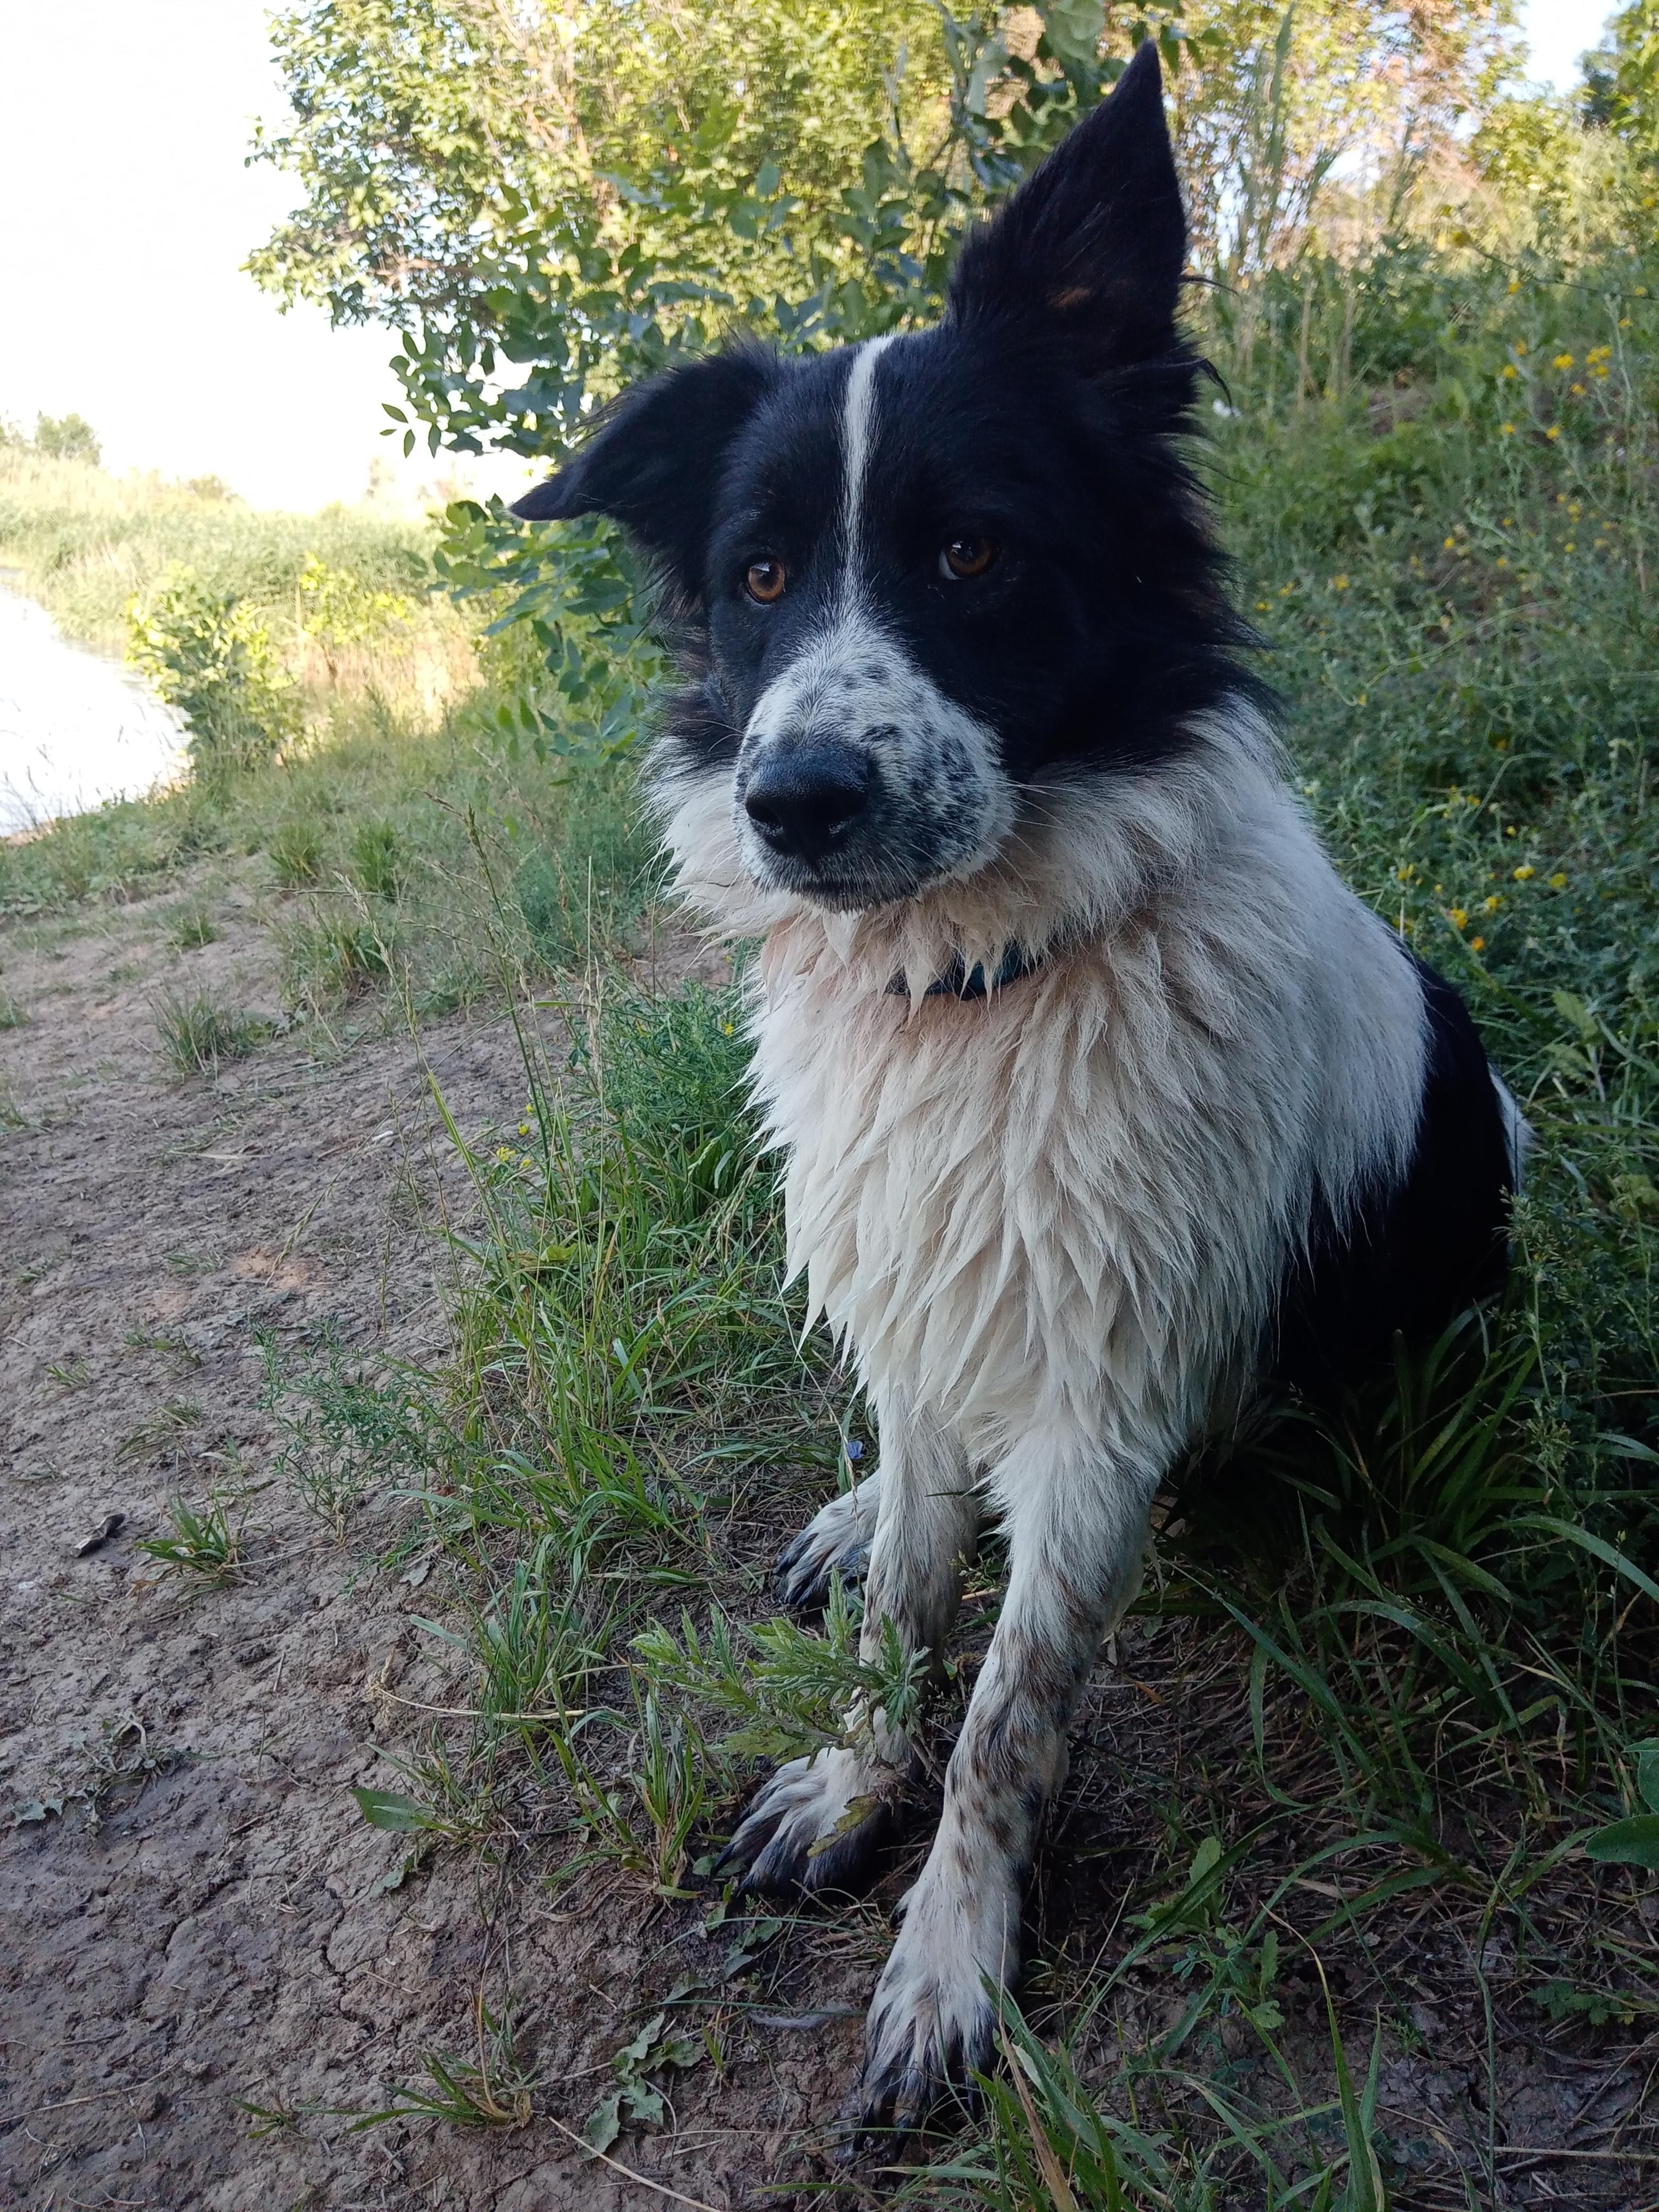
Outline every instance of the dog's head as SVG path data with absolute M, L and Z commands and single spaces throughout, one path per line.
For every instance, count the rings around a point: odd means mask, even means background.
M 1243 635 L 1225 605 L 1201 499 L 1177 455 L 1200 366 L 1176 329 L 1187 230 L 1164 115 L 1156 48 L 1147 43 L 1105 100 L 962 248 L 941 324 L 789 364 L 749 346 L 673 369 L 623 398 L 565 470 L 517 506 L 532 520 L 603 512 L 620 522 L 656 563 L 669 605 L 688 626 L 698 680 L 680 703 L 665 741 L 672 777 L 719 777 L 730 785 L 742 859 L 757 884 L 846 910 L 899 900 L 986 865 L 1028 808 L 1061 806 L 1067 781 L 1147 766 L 1180 746 L 1189 719 L 1240 682 L 1228 651 Z

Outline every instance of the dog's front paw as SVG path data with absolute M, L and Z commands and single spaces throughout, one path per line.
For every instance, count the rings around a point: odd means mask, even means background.
M 827 1603 L 831 1574 L 838 1572 L 846 1584 L 861 1581 L 867 1569 L 875 1524 L 878 1477 L 873 1476 L 826 1504 L 783 1551 L 778 1564 L 781 1597 L 793 1610 L 811 1611 Z
M 946 2090 L 988 2069 L 992 2060 L 998 2022 L 997 2000 L 1017 1971 L 1020 1901 L 1017 1886 L 992 1881 L 980 1895 L 971 1894 L 960 1878 L 940 1878 L 932 1860 L 902 1903 L 902 1929 L 878 1985 L 867 2020 L 864 2063 L 854 2096 L 852 2113 L 857 2129 L 913 2131 Z
M 716 1865 L 715 1872 L 741 1870 L 744 1889 L 766 1892 L 846 1890 L 857 1886 L 890 1821 L 889 1795 L 897 1777 L 847 1747 L 836 1747 L 782 1765 L 761 1787 Z

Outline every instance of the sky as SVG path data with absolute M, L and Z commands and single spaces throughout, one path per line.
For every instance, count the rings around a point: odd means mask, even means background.
M 382 403 L 400 397 L 387 365 L 397 346 L 386 329 L 332 331 L 323 310 L 301 306 L 283 315 L 240 266 L 296 201 L 295 183 L 268 166 L 244 166 L 255 116 L 282 117 L 281 83 L 269 56 L 263 0 L 0 0 L 0 416 L 28 430 L 40 413 L 80 412 L 100 434 L 106 465 L 157 469 L 173 477 L 216 474 L 256 506 L 303 510 L 363 495 L 371 460 L 398 461 L 398 442 L 380 436 Z M 488 488 L 514 491 L 531 479 L 525 463 L 501 459 Z M 399 477 L 410 495 L 438 469 L 422 451 Z
M 275 169 L 244 166 L 254 118 L 281 121 L 283 96 L 267 47 L 264 0 L 0 0 L 0 415 L 28 429 L 38 414 L 82 413 L 100 434 L 108 466 L 155 468 L 173 477 L 216 474 L 255 505 L 301 510 L 362 495 L 372 460 L 397 461 L 396 442 L 380 436 L 382 403 L 400 396 L 387 365 L 395 344 L 384 329 L 331 331 L 322 310 L 300 307 L 283 315 L 240 266 L 294 203 L 295 185 Z M 1534 80 L 1566 87 L 1605 16 L 1595 0 L 1522 0 Z M 531 479 L 524 464 L 504 458 L 473 474 L 474 488 L 512 493 Z M 437 471 L 420 453 L 398 473 L 403 493 L 413 500 Z

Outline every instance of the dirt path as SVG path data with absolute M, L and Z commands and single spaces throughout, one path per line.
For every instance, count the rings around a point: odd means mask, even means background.
M 348 1786 L 396 1782 L 371 1747 L 399 1729 L 398 1697 L 435 1702 L 406 1613 L 434 1601 L 342 1546 L 269 1472 L 275 1441 L 257 1340 L 300 1356 L 332 1334 L 354 1352 L 424 1356 L 441 1342 L 439 1201 L 465 1198 L 440 1145 L 410 1042 L 375 1036 L 324 1058 L 306 1030 L 275 1040 L 209 1081 L 172 1075 L 157 1055 L 151 997 L 169 984 L 275 1012 L 270 942 L 234 889 L 217 902 L 218 942 L 181 954 L 165 927 L 174 897 L 107 913 L 88 927 L 0 937 L 5 990 L 28 1018 L 0 1036 L 0 1218 L 4 1267 L 0 1280 L 0 2204 L 30 2207 L 534 2206 L 635 2207 L 666 2200 L 581 2157 L 553 2124 L 466 2133 L 432 2124 L 349 2131 L 433 2046 L 465 2053 L 489 1943 L 484 1872 L 456 1856 L 392 1891 L 399 1843 L 362 1820 Z M 542 2051 L 579 2124 L 627 2025 L 642 1955 L 614 1913 L 603 1934 L 536 1892 L 515 1905 L 508 1962 L 516 1985 L 555 2001 Z M 191 1595 L 161 1580 L 134 1540 L 165 1533 L 167 1502 L 220 1488 L 245 1499 L 248 1567 L 240 1580 Z M 515 1114 L 522 1079 L 507 1024 L 456 1017 L 429 1030 L 424 1048 L 463 1127 Z M 757 2165 L 753 2098 L 680 2166 L 678 2186 L 725 2204 L 721 2172 Z M 807 2110 L 798 2092 L 785 2112 L 765 2085 L 766 2136 Z M 119 1534 L 86 1557 L 78 1547 L 118 1512 Z

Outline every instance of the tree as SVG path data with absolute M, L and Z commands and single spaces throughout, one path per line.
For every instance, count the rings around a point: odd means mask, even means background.
M 1645 166 L 1659 164 L 1659 0 L 1627 0 L 1627 4 L 1613 16 L 1598 48 L 1583 57 L 1586 120 L 1621 137 Z
M 48 458 L 86 462 L 96 467 L 101 459 L 100 441 L 91 426 L 76 413 L 70 412 L 58 419 L 39 414 L 33 443 L 36 450 Z

